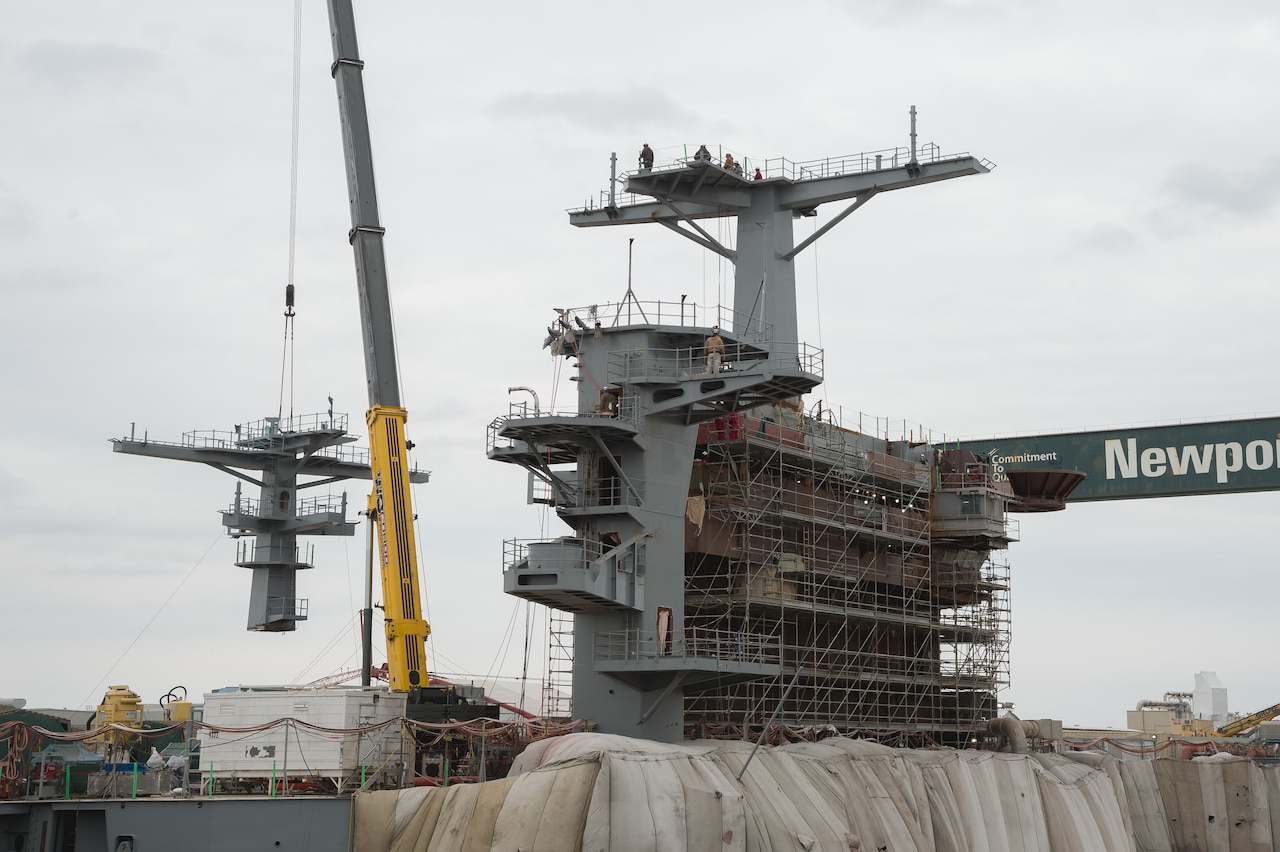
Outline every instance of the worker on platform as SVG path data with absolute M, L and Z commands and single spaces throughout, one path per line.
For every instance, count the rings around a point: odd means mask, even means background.
M 603 416 L 610 417 L 616 417 L 617 413 L 620 388 L 606 387 L 601 390 L 599 403 L 596 410 Z
M 709 162 L 711 159 L 711 155 L 705 144 L 702 144 L 694 155 L 694 161 L 704 161 Z
M 649 171 L 652 169 L 654 160 L 654 152 L 647 143 L 644 143 L 639 155 L 641 166 L 644 171 Z
M 726 153 L 723 163 L 723 168 L 728 171 L 740 171 L 740 168 L 730 153 Z
M 704 351 L 706 358 L 706 374 L 712 375 L 717 374 L 720 370 L 725 352 L 725 344 L 723 339 L 719 334 L 718 326 L 712 328 L 712 334 L 704 340 Z

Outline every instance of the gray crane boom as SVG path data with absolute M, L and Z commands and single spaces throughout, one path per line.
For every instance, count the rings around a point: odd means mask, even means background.
M 359 57 L 351 0 L 331 0 L 328 4 L 334 60 L 332 71 L 337 89 L 347 176 L 352 228 L 349 237 L 355 253 L 370 406 L 401 406 L 401 401 L 383 243 L 384 230 L 380 224 L 372 158 L 372 150 L 362 75 L 364 63 Z

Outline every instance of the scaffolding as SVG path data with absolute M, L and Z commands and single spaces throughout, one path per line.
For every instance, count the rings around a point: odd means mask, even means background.
M 1007 497 L 973 456 L 904 441 L 891 444 L 807 415 L 798 404 L 783 403 L 720 419 L 701 427 L 690 490 L 691 511 L 686 524 L 686 629 L 712 628 L 781 638 L 783 671 L 776 679 L 712 687 L 685 697 L 685 728 L 692 737 L 747 731 L 775 716 L 779 727 L 832 727 L 841 731 L 911 732 L 947 744 L 966 741 L 995 715 L 997 691 L 1008 682 L 1008 565 L 991 554 L 1007 545 Z M 972 461 L 968 476 L 954 482 L 943 470 Z
M 542 717 L 549 719 L 569 719 L 572 715 L 573 637 L 573 614 L 554 608 L 548 608 L 548 652 L 545 679 L 543 685 Z

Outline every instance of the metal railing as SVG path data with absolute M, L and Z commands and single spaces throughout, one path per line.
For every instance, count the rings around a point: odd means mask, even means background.
M 237 544 L 237 554 L 236 563 L 258 563 L 262 564 L 285 563 L 294 563 L 307 566 L 314 565 L 314 545 L 309 543 L 287 547 L 279 544 L 259 547 L 256 540 L 240 539 Z
M 781 641 L 778 637 L 730 630 L 691 627 L 675 630 L 660 640 L 658 631 L 633 629 L 597 634 L 594 638 L 594 656 L 597 661 L 655 660 L 661 658 L 724 660 L 772 665 L 780 664 L 782 658 Z
M 635 488 L 634 493 L 620 477 L 613 476 L 589 481 L 581 491 L 581 505 L 585 508 L 633 508 L 642 506 L 645 489 L 645 480 L 632 478 L 628 481 Z
M 610 383 L 622 383 L 657 380 L 667 378 L 686 379 L 767 371 L 800 371 L 821 377 L 823 370 L 823 350 L 804 343 L 796 344 L 798 350 L 784 354 L 768 354 L 739 343 L 725 344 L 725 353 L 718 359 L 708 355 L 702 345 L 667 349 L 648 348 L 638 353 L 634 351 L 610 352 L 608 358 L 608 378 Z
M 266 616 L 269 621 L 283 619 L 306 620 L 308 616 L 309 599 L 271 598 L 267 602 Z
M 294 716 L 235 727 L 200 721 L 175 722 L 158 726 L 159 719 L 148 718 L 146 727 L 117 724 L 86 731 L 49 730 L 17 719 L 0 725 L 0 753 L 5 771 L 0 774 L 0 803 L 39 799 L 50 800 L 177 798 L 206 800 L 227 796 L 267 798 L 343 794 L 356 790 L 409 788 L 479 782 L 506 776 L 511 755 L 536 740 L 587 729 L 587 723 L 528 719 L 430 723 L 404 718 L 362 717 L 359 727 L 318 727 L 294 701 Z M 161 769 L 136 760 L 155 746 L 166 762 Z M 5 831 L 5 849 L 16 848 Z
M 300 517 L 319 514 L 345 514 L 347 502 L 345 493 L 338 495 L 329 495 L 305 498 L 295 501 L 291 517 Z M 262 517 L 260 510 L 262 505 L 259 499 L 241 497 L 221 513 L 227 515 L 247 515 L 255 517 Z
M 911 150 L 906 145 L 890 148 L 804 161 L 793 161 L 783 157 L 757 159 L 746 155 L 734 159 L 742 169 L 733 171 L 751 179 L 759 168 L 762 179 L 782 179 L 797 181 L 871 172 L 887 168 L 896 168 L 911 164 Z M 666 157 L 647 170 L 638 168 L 621 173 L 617 179 L 624 187 L 630 175 L 658 173 L 683 169 L 695 161 L 696 148 L 687 145 L 663 150 Z M 972 156 L 967 152 L 946 153 L 937 143 L 929 142 L 917 146 L 915 164 L 928 164 L 962 159 Z M 572 213 L 609 208 L 609 193 L 608 189 L 600 191 L 596 199 L 588 198 L 584 206 L 567 210 Z M 651 197 L 641 193 L 618 192 L 615 201 L 621 206 L 651 202 Z M 710 162 L 724 169 L 725 146 L 713 146 Z M 994 168 L 995 164 L 983 158 L 980 164 L 989 169 Z
M 269 417 L 239 425 L 233 430 L 197 430 L 183 433 L 182 446 L 202 448 L 236 447 L 249 443 L 265 443 L 272 445 L 276 443 L 275 439 L 292 434 L 322 431 L 347 431 L 348 416 L 344 414 L 329 414 L 325 412 L 285 418 Z
M 503 541 L 503 557 L 504 573 L 511 570 L 529 557 L 529 545 L 569 541 L 581 546 L 574 549 L 583 555 L 577 568 L 585 569 L 606 552 L 605 546 L 598 541 L 569 537 L 550 539 L 509 539 Z
M 729 331 L 739 327 L 752 329 L 750 339 L 762 344 L 772 340 L 773 325 L 767 323 L 762 326 L 758 320 L 734 311 L 731 307 L 720 305 L 701 307 L 696 303 L 685 301 L 680 302 L 648 301 L 629 299 L 622 302 L 591 305 L 566 309 L 561 317 L 574 328 L 577 336 L 590 336 L 597 322 L 604 328 L 627 326 L 635 324 L 673 326 L 702 329 L 716 327 Z
M 493 451 L 497 449 L 514 449 L 525 442 L 519 439 L 505 436 L 500 434 L 507 425 L 530 419 L 565 418 L 581 419 L 583 423 L 598 422 L 605 418 L 634 424 L 638 422 L 638 401 L 635 396 L 623 393 L 616 401 L 616 411 L 612 414 L 603 410 L 583 411 L 569 409 L 532 412 L 527 402 L 511 402 L 508 415 L 496 417 L 488 425 L 486 432 L 486 451 Z

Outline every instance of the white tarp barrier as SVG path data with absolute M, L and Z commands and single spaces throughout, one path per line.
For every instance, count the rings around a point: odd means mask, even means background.
M 752 759 L 750 743 L 710 741 L 671 745 L 598 734 L 576 734 L 536 742 L 519 756 L 508 779 L 475 785 L 360 794 L 355 800 L 357 852 L 495 852 L 499 850 L 609 852 L 776 852 L 906 850 L 949 852 L 1143 852 L 1273 850 L 1280 817 L 1280 774 L 1245 760 L 1121 762 L 1097 753 L 1016 755 L 972 750 L 905 750 L 841 738 L 760 749 Z

